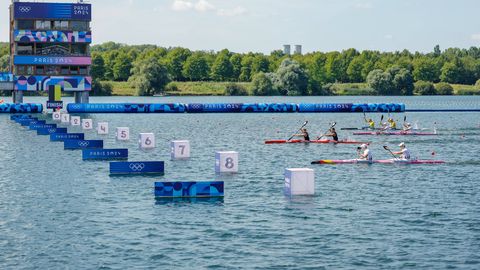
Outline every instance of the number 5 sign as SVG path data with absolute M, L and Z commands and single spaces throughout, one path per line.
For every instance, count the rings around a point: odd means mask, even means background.
M 222 173 L 226 172 L 233 173 L 237 173 L 238 171 L 238 152 L 232 151 L 220 151 L 215 153 L 215 169 L 216 173 Z

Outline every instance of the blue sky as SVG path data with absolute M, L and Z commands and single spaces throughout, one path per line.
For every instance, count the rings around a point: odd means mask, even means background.
M 430 51 L 438 43 L 442 48 L 480 46 L 480 20 L 478 16 L 480 9 L 480 0 L 293 0 L 289 1 L 281 0 L 91 0 L 93 12 L 93 34 L 94 44 L 110 41 L 132 44 L 155 44 L 163 46 L 181 46 L 196 50 L 219 50 L 225 48 L 237 52 L 254 51 L 268 53 L 275 49 L 281 49 L 283 44 L 302 44 L 305 51 L 329 51 L 350 48 L 390 51 L 406 49 L 425 52 Z M 8 40 L 8 23 L 6 19 L 0 19 L 0 40 Z M 8 18 L 8 0 L 1 0 L 0 18 Z

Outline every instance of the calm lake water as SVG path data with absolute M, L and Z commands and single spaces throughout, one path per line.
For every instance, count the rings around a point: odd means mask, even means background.
M 313 136 L 325 132 L 329 122 L 336 121 L 338 127 L 358 127 L 363 125 L 363 114 L 90 114 L 89 118 L 110 123 L 111 135 L 100 136 L 92 132 L 85 133 L 88 139 L 105 139 L 105 147 L 128 147 L 131 160 L 165 160 L 165 176 L 147 177 L 109 177 L 108 162 L 83 162 L 79 151 L 64 151 L 62 143 L 51 143 L 46 136 L 39 136 L 9 120 L 9 115 L 0 115 L 0 269 L 248 269 L 252 268 L 273 269 L 480 269 L 480 157 L 480 113 L 417 113 L 395 114 L 394 118 L 402 122 L 404 117 L 424 128 L 433 128 L 435 121 L 440 135 L 435 137 L 395 136 L 383 137 L 353 136 L 350 131 L 339 131 L 339 137 L 371 141 L 375 159 L 391 158 L 382 145 L 396 149 L 403 140 L 416 158 L 441 159 L 448 161 L 446 165 L 309 165 L 312 160 L 356 158 L 356 145 L 264 145 L 264 139 L 287 139 L 305 120 L 309 120 L 308 128 Z M 90 102 L 405 102 L 408 109 L 457 108 L 480 108 L 480 97 L 156 97 L 152 98 L 130 97 L 94 98 Z M 157 202 L 153 195 L 153 182 L 170 180 L 198 181 L 203 180 L 225 180 L 225 197 L 223 201 L 207 202 Z M 306 167 L 315 169 L 316 196 L 287 198 L 283 195 L 284 169 L 291 167 Z M 220 150 L 236 150 L 240 156 L 240 173 L 229 176 L 216 176 L 214 170 L 214 152 Z M 191 140 L 192 159 L 186 161 L 170 161 L 169 142 L 174 139 Z M 136 142 L 139 132 L 155 132 L 158 147 L 153 151 L 145 152 L 138 149 Z M 121 143 L 114 140 L 114 127 L 130 126 L 132 141 Z M 26 98 L 24 102 L 45 102 L 45 98 Z M 377 122 L 382 114 L 369 114 Z M 69 127 L 70 132 L 81 130 Z

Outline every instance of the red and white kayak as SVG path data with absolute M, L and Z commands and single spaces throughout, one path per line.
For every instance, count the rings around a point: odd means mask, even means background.
M 370 142 L 351 141 L 347 140 L 341 140 L 337 141 L 331 140 L 312 140 L 308 141 L 304 140 L 268 140 L 264 142 L 266 143 L 264 144 L 283 144 L 300 143 L 304 143 L 309 144 L 307 143 L 326 144 L 369 144 Z
M 373 131 L 369 132 L 354 132 L 353 135 L 383 135 L 402 136 L 406 136 L 410 135 L 417 136 L 432 136 L 439 135 L 436 133 L 419 132 L 409 131 L 387 131 L 383 132 L 379 131 Z
M 311 164 L 370 164 L 374 163 L 387 164 L 441 164 L 445 163 L 445 161 L 439 160 L 422 160 L 414 159 L 410 160 L 402 159 L 396 159 L 376 160 L 370 161 L 362 159 L 347 159 L 345 160 L 324 160 L 312 161 Z

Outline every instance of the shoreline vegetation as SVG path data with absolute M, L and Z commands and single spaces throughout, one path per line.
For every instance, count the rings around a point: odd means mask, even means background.
M 166 89 L 177 89 L 175 90 L 168 90 L 162 93 L 162 95 L 169 96 L 227 96 L 226 91 L 226 86 L 233 83 L 230 82 L 170 82 Z M 331 85 L 333 90 L 332 96 L 372 96 L 376 95 L 375 91 L 367 86 L 369 85 L 365 83 L 335 83 Z M 127 82 L 103 81 L 100 83 L 110 84 L 112 88 L 111 96 L 137 96 L 137 90 Z M 453 91 L 453 95 L 480 95 L 480 90 L 473 85 L 452 84 Z M 249 93 L 251 92 L 251 83 L 234 83 L 246 88 Z M 439 84 L 434 84 L 434 87 L 438 87 Z
M 317 96 L 340 95 L 376 95 L 381 96 L 396 95 L 480 95 L 480 47 L 472 47 L 467 49 L 449 48 L 442 51 L 437 44 L 430 53 L 411 52 L 407 50 L 390 52 L 350 49 L 339 51 L 286 55 L 280 50 L 273 51 L 269 54 L 255 53 L 235 53 L 226 49 L 219 51 L 193 51 L 180 47 L 166 48 L 153 45 L 129 45 L 111 42 L 91 46 L 92 63 L 90 73 L 93 79 L 91 96 L 150 96 L 157 95 L 198 96 L 208 95 L 253 96 Z M 8 43 L 0 43 L 0 71 L 9 71 L 9 54 Z M 33 93 L 26 95 L 44 95 L 44 93 Z

